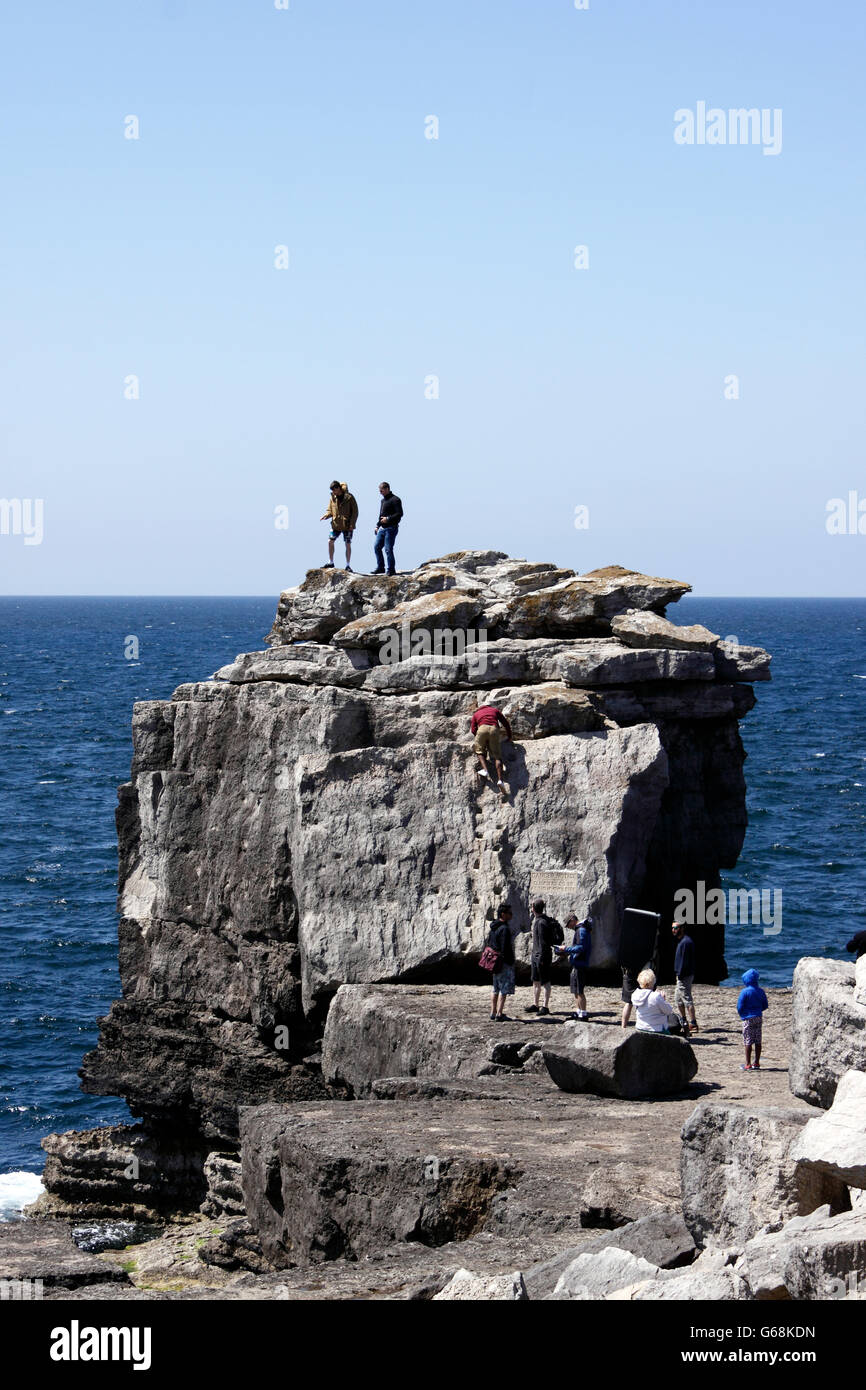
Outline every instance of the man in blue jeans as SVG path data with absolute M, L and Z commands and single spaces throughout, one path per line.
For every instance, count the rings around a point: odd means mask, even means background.
M 382 499 L 378 524 L 375 531 L 375 541 L 374 550 L 378 567 L 371 573 L 379 574 L 386 573 L 393 576 L 395 572 L 394 544 L 403 514 L 401 501 L 391 490 L 388 482 L 382 482 L 379 489 Z

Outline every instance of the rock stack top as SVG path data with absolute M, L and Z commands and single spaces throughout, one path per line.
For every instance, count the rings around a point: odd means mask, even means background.
M 614 565 L 582 575 L 551 563 L 517 560 L 497 551 L 466 550 L 428 561 L 414 571 L 391 576 L 353 574 L 339 569 L 311 569 L 302 584 L 281 593 L 276 619 L 266 641 L 275 646 L 301 641 L 327 642 L 334 638 L 343 647 L 367 647 L 380 627 L 399 626 L 406 619 L 417 626 L 471 622 L 484 630 L 491 641 L 501 637 L 563 637 L 609 633 L 611 619 L 635 608 L 663 615 L 665 607 L 691 590 L 688 583 L 645 575 Z

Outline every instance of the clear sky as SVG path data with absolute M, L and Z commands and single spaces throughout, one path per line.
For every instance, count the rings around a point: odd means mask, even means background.
M 586 570 L 610 562 L 691 581 L 699 594 L 864 594 L 866 534 L 827 534 L 827 501 L 855 492 L 864 505 L 864 80 L 866 8 L 859 0 L 593 0 L 408 0 L 230 0 L 43 0 L 4 8 L 0 46 L 0 166 L 2 173 L 3 498 L 43 502 L 42 543 L 0 533 L 0 588 L 10 594 L 275 594 L 326 558 L 324 510 L 331 478 L 347 479 L 362 508 L 353 566 L 369 570 L 379 482 L 386 477 L 405 502 L 397 553 L 402 568 L 460 547 L 489 547 Z M 781 110 L 781 151 L 766 155 L 762 144 L 677 144 L 674 112 L 706 108 Z M 289 269 L 275 268 L 276 247 L 288 246 Z M 575 269 L 575 246 L 588 247 L 588 268 Z M 274 526 L 276 507 L 288 507 L 288 530 Z M 574 528 L 578 506 L 588 507 L 588 529 Z

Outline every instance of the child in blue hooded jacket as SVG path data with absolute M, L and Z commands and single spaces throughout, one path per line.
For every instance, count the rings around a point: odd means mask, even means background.
M 745 1051 L 745 1063 L 741 1065 L 741 1070 L 760 1070 L 760 1060 L 762 1048 L 762 1017 L 768 1006 L 768 1000 L 765 992 L 759 985 L 759 972 L 754 969 L 749 969 L 742 976 L 744 987 L 737 1000 L 737 1011 L 743 1022 L 743 1039 Z M 752 1050 L 754 1046 L 755 1060 L 752 1064 Z

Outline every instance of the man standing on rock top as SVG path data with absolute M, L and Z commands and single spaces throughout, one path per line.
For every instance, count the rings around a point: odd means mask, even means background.
M 322 568 L 334 568 L 334 555 L 335 541 L 342 536 L 345 542 L 346 572 L 352 573 L 350 562 L 352 535 L 358 519 L 358 505 L 345 482 L 333 481 L 330 486 L 331 499 L 328 508 L 320 520 L 331 520 L 331 531 L 329 537 L 329 562 Z
M 403 514 L 401 499 L 391 491 L 389 482 L 382 482 L 379 487 L 381 498 L 379 521 L 375 530 L 375 539 L 374 550 L 377 567 L 372 573 L 377 574 L 387 573 L 392 576 L 396 573 L 394 553 L 394 544 Z

